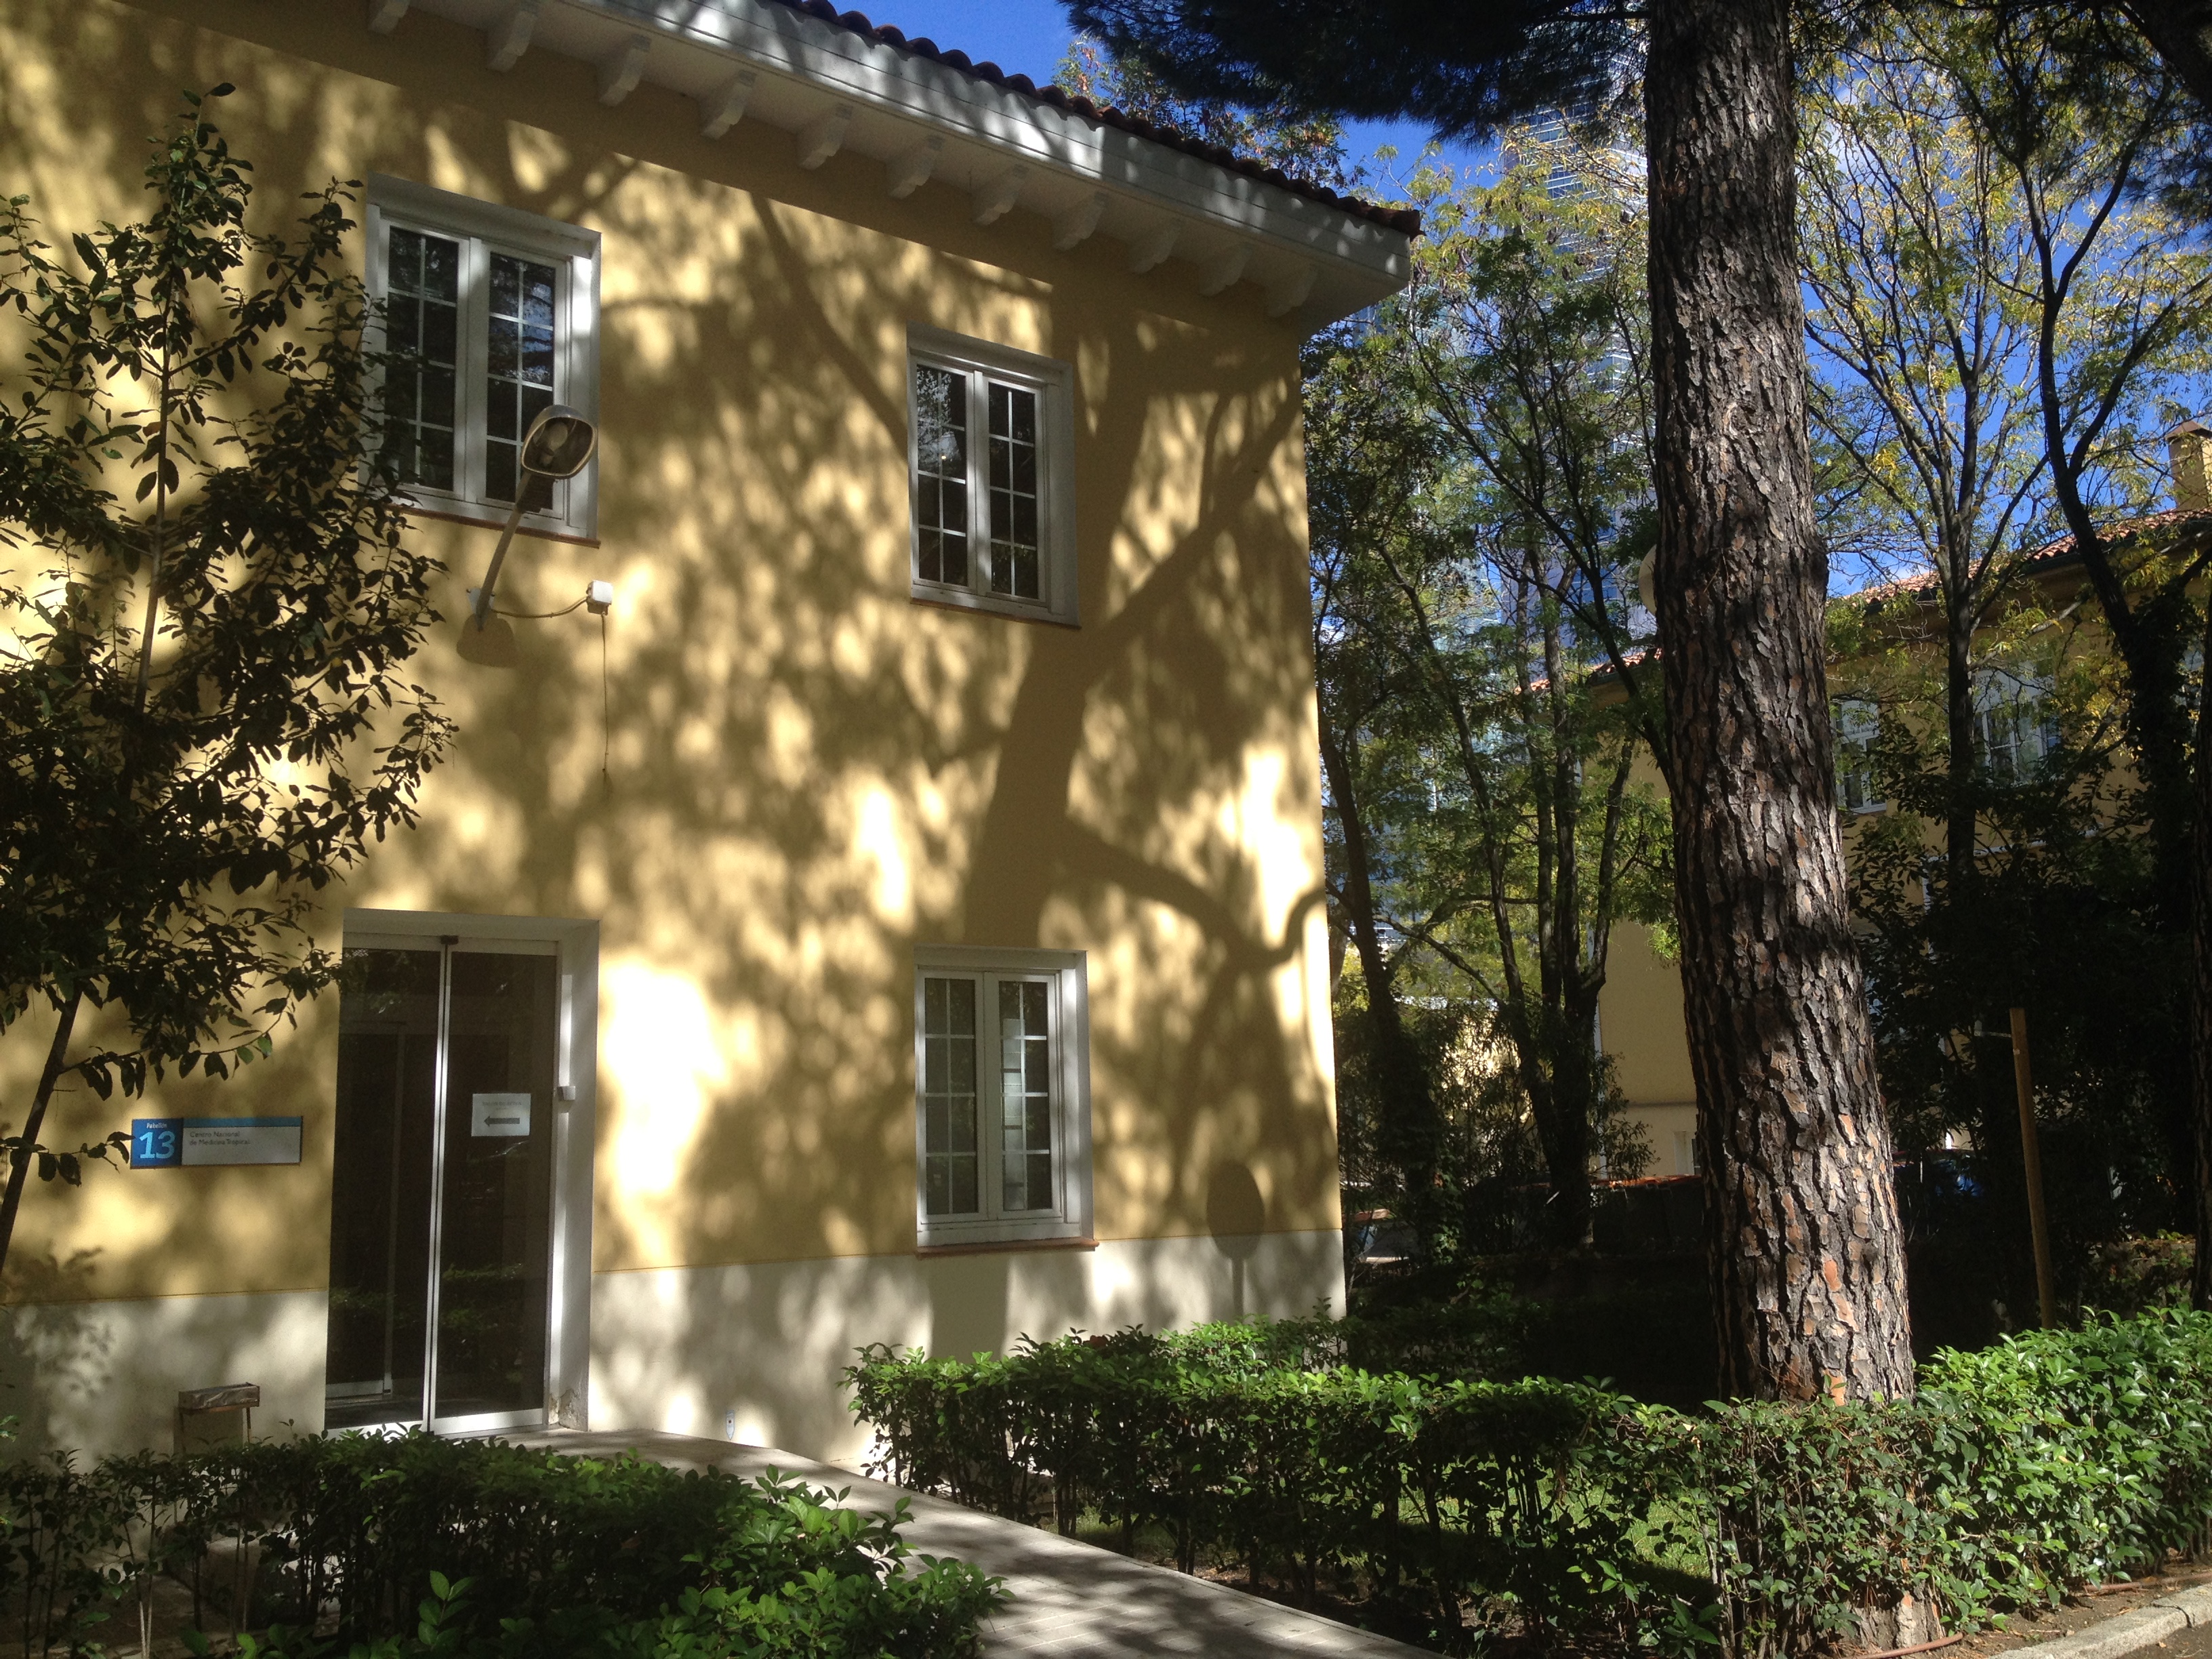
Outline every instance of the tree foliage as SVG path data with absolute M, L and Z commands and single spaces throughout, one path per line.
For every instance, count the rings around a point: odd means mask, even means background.
M 1634 8 L 1553 0 L 1447 9 L 1407 5 L 1351 9 L 1313 0 L 1075 0 L 1073 18 L 1188 94 L 1259 104 L 1285 94 L 1333 113 L 1423 118 L 1442 133 L 1494 132 L 1521 118 L 1606 109 L 1633 88 L 1642 97 L 1649 204 L 1656 582 L 1668 721 L 1668 761 L 1687 1035 L 1698 1097 L 1724 1372 L 1747 1389 L 1795 1396 L 1826 1385 L 1861 1395 L 1911 1389 L 1899 1237 L 1838 839 L 1829 810 L 1830 761 L 1820 605 L 1826 556 L 1816 528 L 1804 412 L 1805 356 L 1795 247 L 1793 82 L 1802 26 L 1817 14 L 1781 0 L 1670 0 Z
M 1328 0 L 1072 0 L 1068 9 L 1077 25 L 1122 56 L 1173 68 L 1170 78 L 1185 96 L 1248 107 L 1266 107 L 1290 96 L 1301 106 L 1361 118 L 1407 116 L 1428 121 L 1444 137 L 1494 132 L 1536 111 L 1579 106 L 1613 90 L 1640 51 L 1644 33 L 1638 11 L 1601 0 L 1502 0 L 1493 4 L 1437 7 L 1413 0 L 1352 8 Z
M 1055 72 L 1054 83 L 1063 90 L 1282 169 L 1285 173 L 1342 190 L 1354 186 L 1356 171 L 1345 153 L 1340 122 L 1281 97 L 1249 110 L 1213 100 L 1182 96 L 1140 59 L 1123 54 L 1091 37 L 1078 37 Z
M 1606 1128 L 1617 1109 L 1595 1025 L 1613 925 L 1624 916 L 1656 924 L 1668 913 L 1665 814 L 1644 763 L 1661 725 L 1633 628 L 1634 571 L 1650 545 L 1648 347 L 1641 302 L 1641 218 L 1599 154 L 1561 154 L 1529 140 L 1520 164 L 1488 188 L 1427 173 L 1416 187 L 1431 223 L 1409 294 L 1311 353 L 1307 395 L 1325 755 L 1335 822 L 1340 923 L 1358 946 L 1366 997 L 1398 994 L 1401 980 L 1484 1010 L 1483 1036 L 1542 1154 L 1558 1236 L 1578 1243 L 1589 1228 L 1588 1170 L 1596 1153 L 1617 1171 L 1632 1146 Z
M 2186 729 L 2190 690 L 2179 671 L 2195 559 L 2152 512 L 2162 480 L 2161 428 L 2206 390 L 2204 350 L 2179 322 L 2200 306 L 2211 273 L 2202 243 L 2142 182 L 2148 157 L 2175 137 L 2175 107 L 2153 64 L 2101 112 L 2072 101 L 2067 64 L 1982 16 L 1913 15 L 1832 64 L 1805 102 L 1803 245 L 1832 537 L 1888 581 L 1832 611 L 1830 631 L 1852 714 L 1844 764 L 1884 810 L 1860 821 L 1853 896 L 1866 941 L 1884 1092 L 1903 1149 L 1927 1153 L 1963 1136 L 1978 1147 L 1997 1194 L 2000 1236 L 2027 1240 L 2006 1009 L 2027 1008 L 2064 1248 L 2125 1225 L 2171 1226 L 2190 1171 L 2185 1099 L 2187 906 L 2162 901 L 2159 864 L 2187 840 L 2187 789 L 2146 787 L 2145 733 Z M 2166 690 L 2154 690 L 2113 644 L 2132 622 L 2138 638 L 2158 632 Z M 2023 1300 L 2017 1250 L 1997 1250 L 1981 1299 Z M 2121 597 L 2108 608 L 2081 573 L 2101 560 Z M 2097 531 L 2092 547 L 2072 537 L 2071 497 Z
M 249 229 L 250 174 L 192 96 L 179 131 L 157 143 L 145 175 L 152 207 L 145 221 L 71 234 L 66 258 L 41 240 L 24 197 L 0 216 L 0 303 L 29 341 L 0 410 L 0 1024 L 20 1035 L 33 1006 L 52 1014 L 35 1095 L 15 1109 L 0 1261 L 28 1172 L 76 1174 L 37 1142 L 46 1109 L 64 1078 L 131 1097 L 173 1070 L 221 1076 L 270 1053 L 274 1032 L 337 970 L 310 927 L 316 895 L 394 826 L 411 822 L 416 791 L 447 743 L 447 722 L 399 671 L 434 617 L 426 593 L 439 565 L 408 546 L 373 403 L 380 362 L 362 343 L 369 302 L 347 258 L 349 185 L 314 192 L 287 235 Z

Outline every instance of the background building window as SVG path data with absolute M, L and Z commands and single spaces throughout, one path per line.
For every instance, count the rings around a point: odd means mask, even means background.
M 2045 758 L 2057 745 L 2059 736 L 2047 681 L 2035 674 L 1998 669 L 1978 676 L 1975 690 L 1975 738 L 1982 767 L 1990 781 L 2000 787 L 2014 787 L 2032 781 L 2039 775 Z
M 1071 380 L 1066 364 L 919 327 L 909 331 L 910 477 L 914 535 L 913 592 L 917 599 L 1070 623 L 1076 621 L 1072 477 L 1073 465 Z
M 1673 1133 L 1674 1149 L 1674 1173 L 1677 1176 L 1692 1176 L 1702 1174 L 1696 1137 L 1693 1131 L 1678 1130 Z
M 1878 810 L 1885 805 L 1875 788 L 1871 754 L 1880 730 L 1880 707 L 1871 698 L 1848 696 L 1837 699 L 1833 706 L 1834 741 L 1838 805 L 1846 811 L 1863 812 Z
M 553 481 L 518 473 L 519 443 L 537 415 L 555 401 L 569 404 L 596 419 L 599 238 L 594 232 L 379 175 L 371 180 L 368 224 L 370 293 L 383 306 L 384 347 L 394 358 L 385 374 L 384 397 L 398 471 L 422 509 L 487 522 L 502 522 L 523 482 L 525 523 L 536 529 L 586 537 L 595 533 L 596 461 L 574 480 Z
M 916 1069 L 919 1240 L 922 1246 L 1088 1236 L 1090 1223 L 1087 1036 L 1085 969 L 1080 953 L 922 947 L 916 950 Z

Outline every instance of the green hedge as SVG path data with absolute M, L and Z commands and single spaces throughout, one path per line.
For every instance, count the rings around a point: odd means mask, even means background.
M 1366 1597 L 1376 1620 L 1449 1648 L 1469 1646 L 1488 1627 L 1555 1628 L 1662 1653 L 1802 1654 L 1914 1595 L 1960 1629 L 2203 1545 L 2212 1505 L 2212 1316 L 2170 1312 L 2023 1337 L 1981 1353 L 1938 1355 L 1911 1403 L 1796 1407 L 1734 1403 L 1687 1414 L 1581 1384 L 1431 1380 L 1358 1370 L 1313 1320 L 1025 1344 L 1012 1358 L 955 1361 L 874 1348 L 848 1374 L 857 1412 L 877 1429 L 883 1467 L 896 1480 L 1025 1521 L 1054 1515 L 1065 1532 L 1085 1510 L 1124 1530 L 1158 1529 L 1186 1571 L 1204 1558 L 1241 1559 L 1316 1595 L 1325 1585 Z
M 898 1536 L 900 1516 L 866 1517 L 798 1483 L 676 1471 L 635 1459 L 574 1459 L 492 1441 L 447 1441 L 417 1432 L 397 1439 L 346 1435 L 263 1444 L 185 1458 L 151 1455 L 107 1459 L 86 1470 L 62 1459 L 0 1466 L 0 1604 L 28 1651 L 134 1648 L 158 1576 L 190 1586 L 196 1630 L 275 1627 L 255 1651 L 292 1659 L 352 1649 L 357 1659 L 424 1653 L 506 1656 L 956 1656 L 975 1651 L 978 1623 L 1000 1595 L 995 1582 L 958 1563 L 910 1560 Z

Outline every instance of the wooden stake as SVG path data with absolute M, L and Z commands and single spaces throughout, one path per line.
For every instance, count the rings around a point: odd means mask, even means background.
M 2010 1024 L 2025 1174 L 2042 1324 L 2046 1329 L 2056 1323 L 2054 1288 L 2039 1139 L 2033 1102 L 2025 1009 L 2015 1006 L 2010 1010 Z

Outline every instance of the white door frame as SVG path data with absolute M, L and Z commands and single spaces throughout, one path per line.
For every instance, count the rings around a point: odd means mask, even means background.
M 343 947 L 419 950 L 458 940 L 457 948 L 555 946 L 559 988 L 548 1313 L 546 1404 L 542 1410 L 430 1419 L 427 1425 L 438 1433 L 469 1433 L 556 1423 L 577 1429 L 588 1426 L 590 1279 L 593 1154 L 595 1146 L 599 923 L 592 920 L 349 908 L 344 914 Z M 441 1134 L 434 1142 L 431 1262 L 436 1264 L 444 1146 Z M 441 995 L 437 1096 L 442 1111 L 445 1091 L 445 1000 Z M 434 1296 L 426 1312 L 427 1369 L 434 1370 L 436 1316 Z M 425 1412 L 434 1411 L 434 1376 L 426 1376 Z

